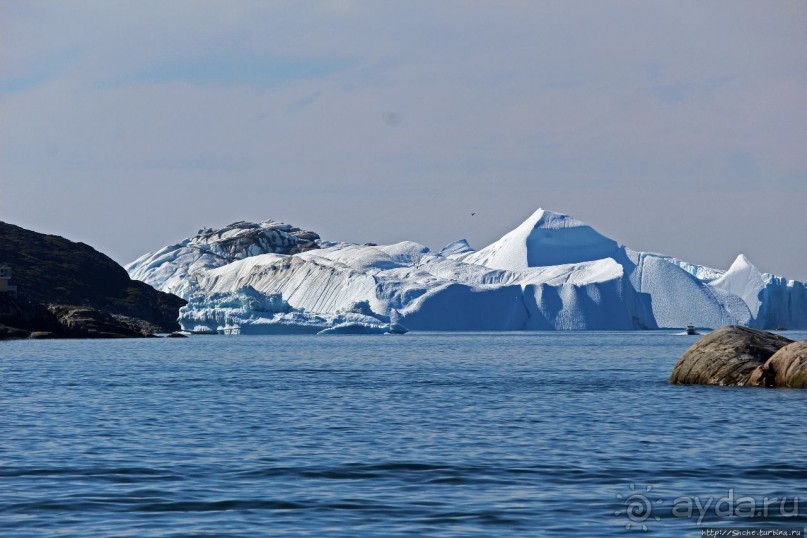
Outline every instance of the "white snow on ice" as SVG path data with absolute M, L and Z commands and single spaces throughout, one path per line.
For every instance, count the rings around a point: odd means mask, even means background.
M 735 323 L 759 327 L 807 328 L 807 289 L 804 284 L 759 272 L 742 254 L 726 272 L 658 254 L 632 251 L 570 216 L 539 209 L 520 225 L 494 243 L 476 251 L 464 240 L 455 241 L 436 253 L 413 241 L 381 246 L 319 241 L 319 235 L 277 222 L 236 223 L 220 230 L 203 229 L 195 236 L 138 258 L 126 267 L 131 276 L 164 291 L 175 293 L 190 301 L 181 311 L 179 320 L 184 329 L 244 333 L 319 332 L 326 334 L 362 334 L 388 332 L 393 327 L 421 330 L 536 330 L 678 328 L 691 324 L 706 328 Z

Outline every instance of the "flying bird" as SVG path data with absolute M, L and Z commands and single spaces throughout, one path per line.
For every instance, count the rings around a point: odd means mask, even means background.
M 471 212 L 470 215 L 473 216 L 477 213 L 474 212 Z

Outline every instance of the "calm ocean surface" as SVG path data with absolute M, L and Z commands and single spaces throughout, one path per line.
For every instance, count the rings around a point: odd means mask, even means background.
M 402 336 L 360 336 L 194 337 L 187 339 L 0 342 L 0 535 L 151 536 L 252 536 L 261 535 L 368 536 L 407 535 L 622 536 L 634 533 L 658 536 L 699 536 L 697 504 L 713 503 L 701 523 L 712 525 L 807 525 L 807 391 L 669 386 L 666 381 L 678 357 L 696 339 L 667 332 L 499 334 L 410 334 Z M 768 516 L 749 518 L 749 509 L 762 512 L 764 496 L 769 498 Z M 739 512 L 730 518 L 719 517 L 714 504 L 721 510 Z M 684 517 L 687 498 L 695 507 L 691 518 Z M 807 333 L 786 333 L 791 339 L 807 338 Z M 783 508 L 771 498 L 787 499 Z

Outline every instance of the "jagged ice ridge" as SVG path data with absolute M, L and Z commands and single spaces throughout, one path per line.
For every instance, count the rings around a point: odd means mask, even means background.
M 570 216 L 539 209 L 515 229 L 478 252 L 464 240 L 453 242 L 437 253 L 413 241 L 381 246 L 323 242 L 317 234 L 274 221 L 258 223 L 237 222 L 220 230 L 202 229 L 197 235 L 143 256 L 126 266 L 131 276 L 190 301 L 180 312 L 179 322 L 186 330 L 251 333 L 317 332 L 334 333 L 372 333 L 411 330 L 616 330 L 677 328 L 692 324 L 703 328 L 739 324 L 762 328 L 807 328 L 807 288 L 803 283 L 760 272 L 741 254 L 726 272 L 658 254 L 633 251 Z

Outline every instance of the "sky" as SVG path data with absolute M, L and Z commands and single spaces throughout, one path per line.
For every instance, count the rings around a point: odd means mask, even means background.
M 435 248 L 464 237 L 477 249 L 497 239 L 540 207 L 576 217 L 631 248 L 668 254 L 697 263 L 726 269 L 741 251 L 762 270 L 807 281 L 807 1 L 574 1 L 337 1 L 50 1 L 0 0 L 0 220 L 88 243 L 122 263 L 194 234 L 202 226 L 222 226 L 238 220 L 278 220 L 318 232 L 326 240 L 385 243 L 412 240 Z

